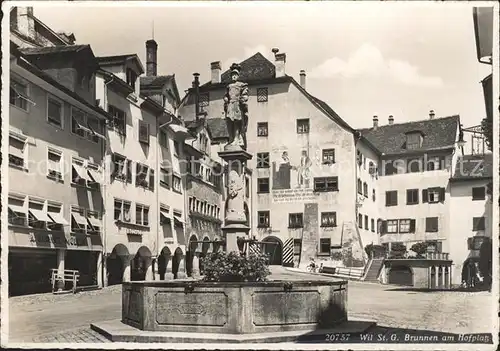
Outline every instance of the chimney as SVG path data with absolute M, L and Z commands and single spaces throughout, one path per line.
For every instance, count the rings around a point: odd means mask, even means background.
M 213 84 L 220 83 L 221 81 L 221 61 L 211 62 L 211 83 Z
M 146 41 L 146 76 L 157 76 L 157 49 L 158 45 L 156 41 L 153 39 L 151 39 Z
M 373 129 L 376 129 L 378 126 L 378 117 L 379 116 L 375 115 L 373 117 Z
M 306 74 L 305 70 L 301 70 L 300 73 L 300 84 L 301 86 L 305 91 L 306 87 Z
M 394 123 L 394 119 L 393 115 L 390 115 L 388 119 L 389 125 L 393 125 Z
M 275 62 L 276 78 L 285 76 L 285 72 L 286 54 L 284 53 L 279 53 L 279 49 L 277 48 L 273 48 L 272 51 L 274 53 L 275 57 Z
M 434 110 L 430 110 L 429 114 L 429 118 L 432 119 L 434 119 L 435 115 L 435 114 Z
M 14 7 L 14 11 L 16 11 L 16 15 L 17 29 L 20 33 L 25 35 L 32 39 L 36 39 L 35 26 L 35 21 L 33 13 L 33 7 Z
M 199 117 L 200 112 L 199 105 L 199 78 L 200 74 L 198 73 L 193 73 L 194 79 L 192 83 L 193 91 L 194 91 L 195 105 L 195 118 L 197 122 Z

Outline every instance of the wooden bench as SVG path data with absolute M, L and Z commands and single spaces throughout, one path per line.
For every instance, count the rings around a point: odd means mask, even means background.
M 52 293 L 60 293 L 69 292 L 76 293 L 77 285 L 79 278 L 79 271 L 75 270 L 65 270 L 59 273 L 58 269 L 51 269 L 51 275 Z M 64 287 L 62 291 L 56 291 L 56 286 L 58 282 L 62 282 L 63 286 Z M 69 290 L 64 290 L 67 282 L 69 282 L 72 284 L 72 288 Z
M 364 268 L 351 268 L 337 267 L 334 274 L 336 277 L 343 278 L 359 280 L 364 276 Z

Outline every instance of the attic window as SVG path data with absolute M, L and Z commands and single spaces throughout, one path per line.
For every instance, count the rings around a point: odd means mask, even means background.
M 406 149 L 411 150 L 417 149 L 421 147 L 422 145 L 423 137 L 422 133 L 418 131 L 413 131 L 415 132 L 410 132 L 406 134 Z
M 149 145 L 149 139 L 150 133 L 149 128 L 149 124 L 143 121 L 139 121 L 139 142 Z
M 132 69 L 128 68 L 126 72 L 126 78 L 127 84 L 131 86 L 131 87 L 135 89 L 135 85 L 137 77 L 137 75 Z

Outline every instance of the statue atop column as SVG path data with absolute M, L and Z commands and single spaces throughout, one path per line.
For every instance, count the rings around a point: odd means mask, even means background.
M 231 76 L 232 82 L 227 87 L 226 93 L 224 97 L 224 110 L 227 127 L 229 135 L 229 142 L 226 148 L 230 149 L 239 147 L 245 151 L 247 147 L 246 138 L 246 131 L 248 123 L 248 84 L 239 81 L 241 67 L 234 62 L 231 66 Z

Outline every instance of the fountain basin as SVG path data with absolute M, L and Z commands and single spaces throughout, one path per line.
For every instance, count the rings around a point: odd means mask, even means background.
M 174 281 L 127 282 L 122 284 L 122 323 L 143 331 L 164 332 L 190 332 L 228 334 L 248 334 L 278 332 L 300 330 L 329 329 L 347 321 L 347 281 L 308 281 L 226 282 Z

